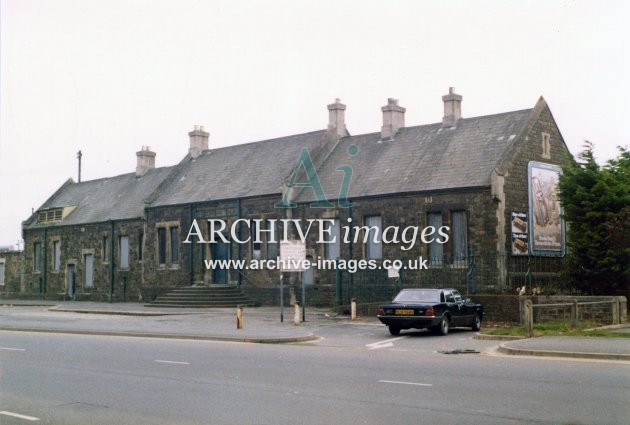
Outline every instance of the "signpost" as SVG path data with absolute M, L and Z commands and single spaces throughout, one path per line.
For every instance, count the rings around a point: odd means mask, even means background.
M 307 269 L 306 250 L 305 243 L 298 240 L 285 240 L 280 242 L 280 292 L 281 322 L 283 322 L 283 310 L 284 306 L 283 291 L 283 272 L 297 272 L 301 273 Z M 302 320 L 305 321 L 305 290 L 303 282 L 302 285 Z

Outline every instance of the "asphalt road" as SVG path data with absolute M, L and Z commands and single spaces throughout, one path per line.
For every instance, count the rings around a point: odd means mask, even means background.
M 340 324 L 313 326 L 323 339 L 315 342 L 291 345 L 268 345 L 203 341 L 8 332 L 0 332 L 0 424 L 50 423 L 55 424 L 362 424 L 626 424 L 630 422 L 630 367 L 627 363 L 504 357 L 485 354 L 441 354 L 457 350 L 488 351 L 496 342 L 472 340 L 470 332 L 456 331 L 444 338 L 415 331 L 391 338 L 384 326 Z

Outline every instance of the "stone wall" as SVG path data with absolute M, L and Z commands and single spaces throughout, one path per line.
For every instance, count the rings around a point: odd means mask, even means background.
M 5 252 L 0 252 L 0 263 L 4 263 L 4 283 L 0 287 L 0 294 L 6 298 L 19 296 L 20 293 L 24 284 L 24 272 L 23 251 L 7 251 Z
M 143 220 L 131 220 L 73 226 L 53 226 L 43 229 L 24 230 L 25 245 L 24 254 L 24 284 L 18 296 L 23 297 L 38 297 L 48 299 L 68 299 L 69 266 L 74 266 L 76 270 L 75 279 L 75 299 L 99 301 L 110 300 L 116 301 L 137 300 L 143 284 L 143 260 L 145 247 L 143 241 L 145 226 Z M 129 241 L 128 268 L 120 268 L 120 236 L 127 236 Z M 91 286 L 86 282 L 86 255 L 93 255 L 93 282 Z M 56 241 L 60 242 L 61 249 L 60 268 L 55 270 L 54 263 L 53 246 Z M 41 245 L 39 272 L 35 265 L 35 244 Z
M 578 303 L 578 321 L 592 321 L 604 325 L 627 323 L 627 297 L 619 296 L 535 296 L 531 297 L 519 297 L 521 316 L 520 322 L 524 324 L 524 303 L 527 299 L 531 300 L 534 305 L 541 304 L 572 304 L 575 299 Z M 541 323 L 553 321 L 571 321 L 571 305 L 565 306 L 534 307 L 534 323 Z M 612 301 L 614 302 L 598 303 L 604 301 Z M 594 303 L 581 305 L 580 303 Z

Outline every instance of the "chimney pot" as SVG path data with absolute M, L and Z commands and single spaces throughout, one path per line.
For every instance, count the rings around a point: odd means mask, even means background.
M 383 122 L 381 130 L 381 140 L 389 140 L 393 139 L 399 129 L 405 127 L 404 115 L 407 109 L 398 105 L 398 99 L 388 98 L 388 102 L 387 105 L 382 107 L 381 109 L 383 113 Z
M 458 121 L 461 117 L 461 108 L 462 96 L 455 93 L 453 87 L 449 87 L 449 94 L 442 96 L 442 98 L 444 105 L 444 114 L 442 122 L 442 127 L 452 127 L 456 125 Z
M 329 122 L 327 130 L 330 136 L 336 139 L 338 139 L 349 135 L 345 123 L 345 113 L 346 105 L 342 104 L 339 98 L 335 98 L 335 102 L 332 104 L 330 104 L 326 107 L 329 111 Z
M 149 146 L 143 145 L 140 151 L 136 152 L 137 159 L 136 174 L 137 177 L 140 177 L 147 173 L 150 170 L 155 168 L 155 161 L 156 153 L 151 151 Z
M 190 156 L 194 159 L 198 157 L 201 153 L 203 151 L 208 149 L 208 145 L 209 133 L 204 131 L 204 126 L 198 125 L 194 125 L 193 131 L 189 132 L 190 142 L 189 152 Z

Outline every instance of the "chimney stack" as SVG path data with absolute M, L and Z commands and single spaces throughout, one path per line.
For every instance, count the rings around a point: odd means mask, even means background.
M 140 177 L 150 170 L 155 168 L 155 161 L 156 153 L 151 151 L 149 146 L 142 146 L 141 150 L 136 153 L 137 159 L 136 176 Z
M 333 138 L 338 139 L 349 135 L 345 123 L 345 113 L 346 105 L 342 104 L 339 98 L 336 98 L 334 103 L 327 105 L 329 112 L 329 122 L 327 131 Z
M 406 108 L 399 106 L 398 99 L 388 98 L 388 104 L 380 109 L 383 111 L 383 123 L 381 131 L 381 140 L 389 140 L 393 139 L 398 130 L 405 127 L 404 116 Z
M 449 94 L 441 97 L 444 103 L 444 115 L 442 125 L 442 127 L 451 127 L 455 126 L 457 122 L 461 117 L 461 108 L 462 96 L 454 93 L 454 88 L 449 86 Z
M 194 130 L 188 133 L 190 140 L 190 146 L 189 150 L 190 156 L 194 159 L 200 155 L 202 151 L 208 149 L 208 145 L 209 133 L 204 131 L 204 127 L 199 125 L 195 125 Z

